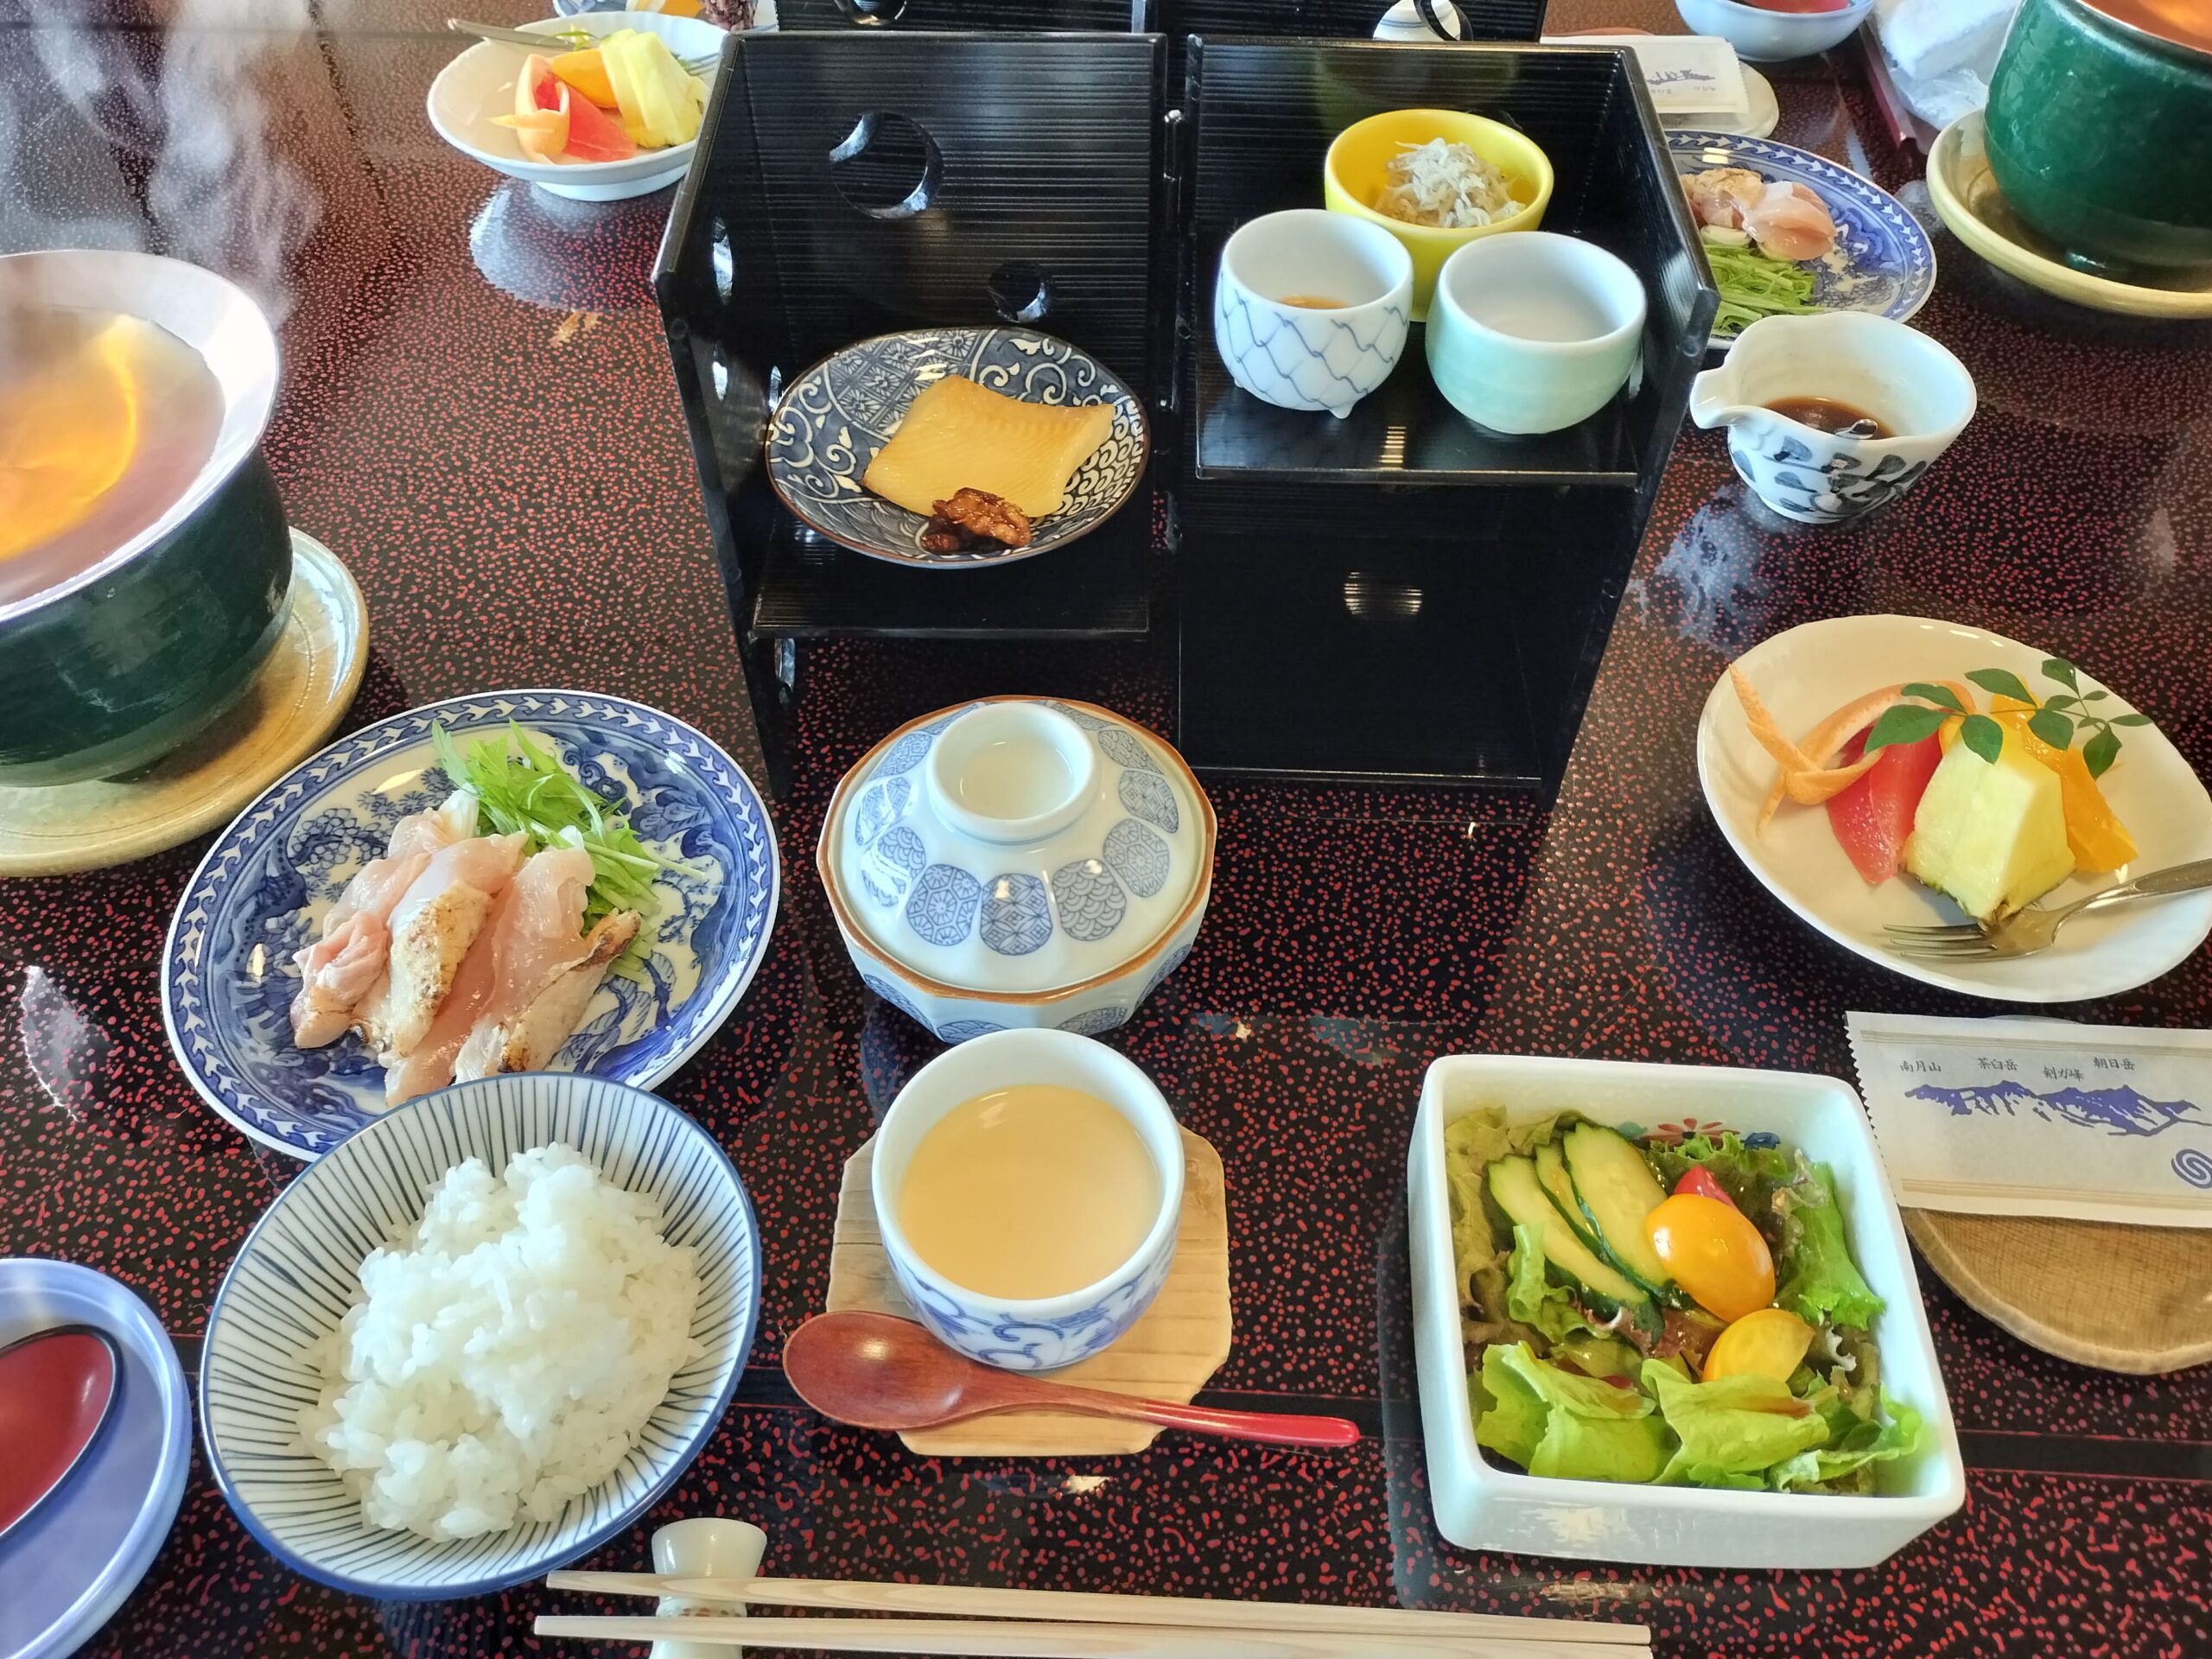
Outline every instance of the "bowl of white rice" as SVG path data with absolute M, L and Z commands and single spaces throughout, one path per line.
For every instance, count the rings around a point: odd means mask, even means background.
M 587 1074 L 531 1073 L 467 1083 L 416 1100 L 365 1126 L 301 1173 L 247 1237 L 215 1298 L 203 1339 L 200 1395 L 202 1433 L 215 1481 L 250 1533 L 287 1566 L 324 1584 L 378 1599 L 441 1599 L 490 1592 L 535 1577 L 593 1550 L 633 1524 L 690 1464 L 728 1408 L 757 1323 L 761 1262 L 756 1221 L 737 1172 L 709 1132 L 654 1095 Z

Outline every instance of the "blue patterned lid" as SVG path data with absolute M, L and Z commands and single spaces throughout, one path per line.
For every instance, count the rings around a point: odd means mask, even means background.
M 842 780 L 823 838 L 823 873 L 842 920 L 873 948 L 915 973 L 956 989 L 995 993 L 1044 992 L 1077 984 L 1125 964 L 1173 929 L 1201 891 L 1212 855 L 1212 815 L 1195 779 L 1172 747 L 1107 710 L 1071 702 L 1005 697 L 962 705 L 914 721 L 889 735 Z

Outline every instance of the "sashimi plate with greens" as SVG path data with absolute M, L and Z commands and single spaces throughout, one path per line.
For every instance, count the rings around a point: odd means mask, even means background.
M 740 766 L 710 739 L 676 718 L 619 697 L 560 690 L 514 690 L 448 699 L 370 725 L 303 762 L 256 799 L 213 843 L 188 886 L 168 937 L 161 976 L 165 1024 L 180 1065 L 200 1096 L 251 1139 L 296 1156 L 315 1157 L 389 1108 L 399 1071 L 365 1038 L 375 1022 L 336 1015 L 337 1035 L 302 1041 L 303 972 L 385 867 L 413 898 L 438 868 L 399 861 L 409 824 L 443 828 L 433 848 L 462 836 L 504 854 L 517 891 L 531 863 L 564 853 L 574 872 L 551 931 L 597 938 L 613 912 L 623 924 L 559 1009 L 557 1027 L 495 1047 L 486 1069 L 582 1071 L 649 1089 L 688 1060 L 733 1013 L 765 954 L 776 911 L 780 873 L 772 824 L 762 798 Z M 486 957 L 485 976 L 521 953 L 496 901 L 480 906 L 478 942 L 458 949 Z M 466 958 L 420 1000 L 431 1040 L 455 984 L 467 986 Z M 376 992 L 396 988 L 406 976 L 387 937 L 374 940 Z M 529 1003 L 515 1010 L 514 1033 L 543 1008 Z M 437 1087 L 453 1070 L 446 1069 L 408 1088 Z M 410 906 L 383 905 L 395 930 Z

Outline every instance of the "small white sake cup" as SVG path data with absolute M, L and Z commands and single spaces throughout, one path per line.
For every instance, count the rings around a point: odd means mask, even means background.
M 1647 302 L 1642 281 L 1627 264 L 1595 244 L 1549 232 L 1528 231 L 1480 238 L 1459 248 L 1442 266 L 1427 321 L 1426 351 L 1432 376 L 1443 396 L 1463 415 L 1491 431 L 1510 435 L 1542 434 L 1573 426 L 1602 410 L 1627 379 L 1640 354 Z
M 1214 317 L 1216 345 L 1236 385 L 1267 403 L 1294 410 L 1325 410 L 1340 419 L 1387 378 L 1403 352 L 1410 319 L 1414 263 L 1406 248 L 1382 226 L 1322 209 L 1295 209 L 1264 215 L 1241 226 L 1224 245 L 1216 284 Z M 1326 308 L 1287 302 L 1294 298 L 1337 301 Z

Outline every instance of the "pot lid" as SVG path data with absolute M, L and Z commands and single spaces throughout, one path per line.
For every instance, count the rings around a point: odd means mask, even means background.
M 825 822 L 820 865 L 841 924 L 875 951 L 919 976 L 955 990 L 991 995 L 1057 992 L 1128 967 L 1174 930 L 1202 895 L 1211 870 L 1215 820 L 1209 802 L 1180 757 L 1160 738 L 1099 707 L 1063 701 L 1002 696 L 927 715 L 889 734 L 842 780 Z

